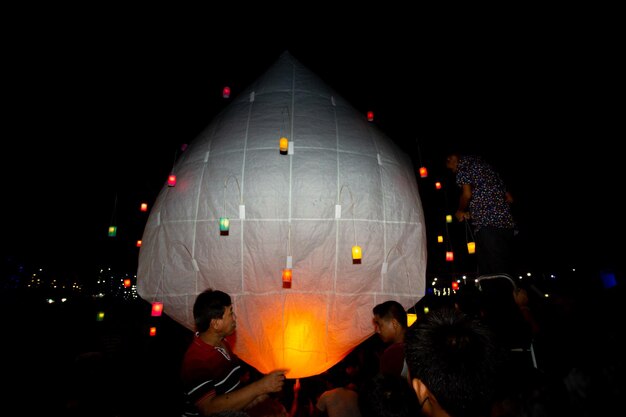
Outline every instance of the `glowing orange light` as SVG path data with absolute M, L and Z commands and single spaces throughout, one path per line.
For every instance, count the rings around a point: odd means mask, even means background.
M 407 325 L 410 327 L 417 319 L 417 315 L 413 313 L 407 313 Z
M 142 240 L 137 240 L 136 243 L 136 247 L 141 247 L 142 243 Z
M 157 332 L 157 328 L 155 326 L 151 326 L 149 330 L 149 334 L 152 338 L 152 336 L 156 336 Z
M 467 242 L 468 253 L 470 254 L 474 254 L 475 252 L 475 242 Z
M 451 284 L 452 290 L 456 290 L 455 291 L 459 289 L 459 283 L 457 281 L 453 281 Z
M 171 173 L 168 177 L 167 184 L 170 187 L 174 187 L 176 184 L 177 178 L 176 180 L 176 175 L 172 174 Z
M 454 260 L 454 256 L 452 251 L 447 251 L 446 254 L 446 261 L 450 262 Z
M 163 309 L 163 303 L 161 302 L 153 302 L 152 305 L 151 316 L 155 316 L 156 317 L 161 316 Z
M 284 268 L 282 272 L 282 276 L 283 288 L 291 288 L 292 278 L 292 269 L 288 268 Z
M 279 141 L 279 148 L 280 154 L 284 155 L 288 153 L 288 148 L 289 142 L 287 138 L 285 137 L 281 137 Z
M 223 98 L 227 98 L 226 99 L 230 97 L 231 90 L 230 87 L 226 86 L 225 85 L 222 92 Z
M 371 122 L 372 121 L 374 120 L 374 112 L 372 111 L 368 111 L 367 114 L 367 120 Z
M 247 343 L 237 338 L 238 350 L 243 351 L 246 356 L 267 358 L 259 366 L 259 370 L 265 373 L 271 371 L 270 366 L 282 367 L 291 370 L 286 374 L 289 379 L 320 374 L 325 371 L 344 357 L 349 352 L 327 352 L 322 349 L 311 349 L 311 340 L 322 345 L 330 342 L 338 335 L 329 335 L 324 318 L 328 307 L 324 297 L 303 297 L 290 291 L 285 291 L 280 295 L 273 294 L 266 298 L 267 308 L 258 311 L 258 318 L 260 322 L 273 324 L 264 327 L 263 332 L 264 343 Z M 281 306 L 280 325 L 275 325 L 277 317 L 275 309 L 277 305 Z M 268 352 L 266 343 L 272 344 L 272 350 Z M 240 305 L 236 311 L 240 311 L 246 308 Z
M 140 207 L 140 211 L 143 212 L 147 212 L 148 208 L 148 204 L 146 203 L 141 203 Z
M 123 284 L 125 288 L 129 288 L 131 285 L 131 279 L 127 278 L 125 280 L 124 278 Z
M 438 235 L 437 238 L 437 242 L 439 243 L 443 243 L 443 237 L 442 235 Z
M 442 188 L 441 182 L 435 182 L 435 187 L 438 191 L 439 190 Z
M 420 177 L 423 178 L 427 177 L 428 174 L 427 169 L 426 167 L 420 167 L 419 169 Z

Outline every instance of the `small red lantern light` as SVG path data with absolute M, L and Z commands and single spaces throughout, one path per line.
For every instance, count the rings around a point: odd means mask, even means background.
M 169 187 L 173 187 L 175 186 L 177 181 L 176 176 L 177 175 L 171 174 L 168 177 L 167 184 Z
M 131 285 L 131 280 L 129 278 L 125 278 L 123 282 L 125 288 L 129 288 Z
M 152 303 L 152 307 L 151 316 L 152 316 L 156 317 L 161 316 L 163 309 L 163 303 L 161 302 L 154 302 Z
M 143 212 L 147 212 L 148 208 L 148 204 L 146 203 L 141 203 L 140 207 L 140 211 Z
M 435 188 L 438 190 L 440 190 L 442 187 L 441 183 L 439 182 L 435 182 Z
M 457 291 L 459 288 L 459 283 L 457 281 L 453 281 L 451 284 L 452 290 Z
M 367 120 L 371 122 L 374 120 L 374 112 L 372 111 L 368 111 L 367 114 Z
M 142 243 L 142 240 L 137 240 L 136 243 L 136 247 L 141 247 Z
M 152 338 L 152 336 L 156 336 L 157 330 L 158 329 L 154 326 L 150 327 L 149 332 L 149 334 Z
M 419 169 L 420 177 L 423 178 L 427 177 L 428 173 L 427 172 L 427 168 L 425 167 L 420 167 Z
M 282 271 L 282 276 L 283 288 L 291 288 L 292 278 L 292 269 L 288 268 L 284 268 Z
M 446 254 L 446 261 L 451 262 L 454 260 L 454 256 L 452 251 L 447 251 Z
M 228 99 L 230 96 L 231 91 L 230 87 L 226 86 L 223 89 L 222 93 L 223 97 L 224 98 Z

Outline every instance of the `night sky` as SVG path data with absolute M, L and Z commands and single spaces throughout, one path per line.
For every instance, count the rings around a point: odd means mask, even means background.
M 83 274 L 107 263 L 122 269 L 135 269 L 138 251 L 133 245 L 141 236 L 147 215 L 138 211 L 140 201 L 154 202 L 183 144 L 191 142 L 229 102 L 220 97 L 223 85 L 231 86 L 233 97 L 261 75 L 286 50 L 361 111 L 374 110 L 378 127 L 411 155 L 415 164 L 428 166 L 431 176 L 418 182 L 429 228 L 442 207 L 442 199 L 431 192 L 434 178 L 451 181 L 443 166 L 445 150 L 456 145 L 485 156 L 500 170 L 516 199 L 515 208 L 520 230 L 520 257 L 544 269 L 580 266 L 622 268 L 623 225 L 618 204 L 617 170 L 621 164 L 616 142 L 624 136 L 615 102 L 623 100 L 616 87 L 620 67 L 614 50 L 612 26 L 596 22 L 593 26 L 550 21 L 510 21 L 453 31 L 397 30 L 392 21 L 377 25 L 375 19 L 338 26 L 336 21 L 321 22 L 312 28 L 295 22 L 283 27 L 275 22 L 237 23 L 231 15 L 184 19 L 96 19 L 91 15 L 81 20 L 19 19 L 5 50 L 5 120 L 3 124 L 4 172 L 3 224 L 5 256 L 63 271 Z M 112 242 L 106 231 L 114 216 L 118 223 L 118 238 Z M 452 213 L 457 201 L 446 201 Z M 219 18 L 233 23 L 215 25 Z

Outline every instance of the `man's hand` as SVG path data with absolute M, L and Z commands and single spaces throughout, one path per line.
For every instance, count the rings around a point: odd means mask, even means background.
M 284 384 L 285 378 L 285 374 L 288 370 L 283 369 L 273 371 L 263 377 L 259 381 L 263 388 L 263 391 L 266 393 L 278 392 L 282 390 Z
M 457 210 L 455 214 L 455 216 L 459 222 L 462 222 L 470 219 L 470 213 L 466 211 L 461 210 Z

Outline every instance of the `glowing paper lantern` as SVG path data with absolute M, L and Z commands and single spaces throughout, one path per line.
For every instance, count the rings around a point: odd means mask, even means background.
M 152 316 L 156 317 L 161 316 L 163 309 L 163 303 L 161 302 L 154 302 L 152 303 L 151 316 Z
M 141 247 L 142 243 L 142 240 L 137 240 L 136 243 L 136 247 Z
M 438 191 L 439 190 L 442 188 L 441 182 L 435 182 L 435 187 Z
M 219 226 L 220 234 L 223 235 L 228 235 L 229 233 L 230 222 L 228 218 L 226 217 L 220 217 L 219 222 Z
M 97 314 L 96 320 L 99 321 L 103 321 L 105 316 L 105 313 L 103 311 L 99 311 Z
M 230 96 L 231 91 L 230 87 L 226 86 L 223 89 L 222 93 L 223 97 L 224 98 L 228 99 Z
M 108 231 L 108 236 L 110 237 L 114 237 L 116 236 L 117 228 L 116 226 L 109 226 Z
M 172 174 L 171 173 L 168 177 L 167 184 L 169 187 L 174 187 L 176 184 L 177 180 L 176 175 Z
M 419 173 L 421 178 L 424 178 L 428 176 L 427 168 L 425 167 L 420 167 L 419 169 Z
M 459 283 L 456 281 L 452 281 L 451 286 L 452 290 L 457 291 L 459 288 Z
M 452 251 L 446 251 L 446 261 L 451 262 L 454 260 L 454 255 Z
M 447 216 L 446 214 L 446 222 L 448 223 L 452 223 L 452 215 L 448 214 Z
M 355 246 L 352 247 L 352 256 L 353 264 L 360 264 L 362 259 L 362 250 L 360 246 L 355 245 Z
M 368 111 L 367 114 L 367 120 L 371 122 L 374 120 L 374 112 L 372 111 Z
M 127 278 L 126 277 L 123 281 L 123 284 L 125 288 L 129 288 L 131 285 L 131 279 Z
M 439 243 L 443 243 L 444 239 L 442 235 L 438 235 L 437 238 L 437 242 Z
M 285 137 L 281 137 L 279 141 L 279 150 L 281 155 L 286 155 L 288 152 L 289 142 L 287 138 Z
M 157 328 L 154 326 L 153 326 L 149 328 L 149 336 L 154 337 L 152 336 L 156 336 L 157 332 Z
M 147 212 L 148 208 L 148 204 L 146 203 L 141 203 L 140 207 L 140 211 L 143 212 Z
M 474 254 L 475 252 L 475 242 L 467 242 L 467 247 L 469 255 L 470 254 Z
M 407 313 L 407 325 L 410 327 L 417 319 L 417 315 L 413 313 Z
M 168 316 L 191 330 L 194 326 L 192 307 L 198 293 L 209 287 L 230 293 L 238 320 L 234 348 L 237 355 L 263 373 L 286 367 L 288 378 L 299 378 L 320 374 L 344 358 L 353 348 L 373 335 L 372 306 L 387 300 L 396 300 L 408 309 L 425 295 L 426 235 L 424 216 L 411 157 L 375 126 L 370 125 L 355 108 L 286 52 L 271 68 L 226 106 L 190 145 L 184 157 L 177 160 L 174 169 L 184 187 L 163 188 L 153 204 L 144 229 L 138 263 L 137 286 L 139 296 L 146 300 L 159 299 L 168 306 Z M 275 152 L 277 132 L 284 128 L 284 107 L 289 109 L 289 129 L 299 142 L 298 151 L 287 159 Z M 226 213 L 234 213 L 245 200 L 245 218 L 230 217 L 231 234 L 227 239 L 206 229 Z M 285 268 L 285 254 L 292 256 L 297 285 L 285 289 L 277 273 Z M 367 262 L 356 266 L 348 253 L 357 241 L 367 252 Z M 224 177 L 234 176 L 241 186 L 240 192 L 230 180 L 225 194 Z M 345 208 L 343 216 L 336 216 L 337 204 Z M 384 262 L 388 264 L 385 274 L 381 273 Z
M 291 288 L 292 278 L 292 269 L 288 268 L 284 268 L 282 272 L 282 276 L 283 288 Z

